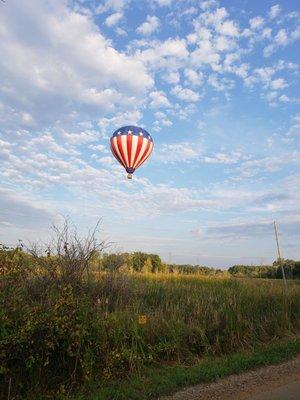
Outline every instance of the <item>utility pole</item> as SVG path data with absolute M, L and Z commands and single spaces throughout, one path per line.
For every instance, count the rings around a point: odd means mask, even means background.
M 277 228 L 276 221 L 274 221 L 274 226 L 276 242 L 277 246 L 278 258 L 279 264 L 281 268 L 283 279 L 286 292 L 287 290 L 287 280 L 286 282 L 285 272 L 282 264 L 282 260 L 280 250 L 279 242 L 278 237 L 278 233 Z

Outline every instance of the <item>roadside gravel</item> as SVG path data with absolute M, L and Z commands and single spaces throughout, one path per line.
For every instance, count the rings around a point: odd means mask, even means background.
M 292 360 L 278 365 L 267 366 L 248 372 L 231 376 L 227 378 L 221 379 L 216 382 L 207 384 L 201 384 L 191 387 L 186 388 L 176 393 L 172 396 L 165 396 L 160 398 L 160 400 L 244 400 L 249 399 L 262 393 L 271 391 L 276 388 L 284 386 L 292 382 L 300 381 L 300 355 Z

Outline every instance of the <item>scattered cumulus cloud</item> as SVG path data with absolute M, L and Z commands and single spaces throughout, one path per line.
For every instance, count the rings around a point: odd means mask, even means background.
M 176 163 L 189 162 L 196 159 L 200 156 L 202 152 L 202 148 L 200 145 L 194 146 L 190 143 L 186 142 L 182 142 L 180 143 L 171 144 L 162 146 L 159 152 L 156 157 L 159 160 L 163 163 Z
M 281 10 L 281 8 L 279 4 L 277 4 L 271 7 L 269 12 L 268 15 L 270 19 L 274 19 L 275 18 L 280 14 Z
M 160 26 L 160 21 L 158 17 L 154 16 L 150 16 L 148 15 L 145 22 L 140 25 L 137 29 L 137 33 L 147 36 L 152 34 L 158 30 Z
M 119 12 L 117 12 L 108 16 L 105 20 L 105 24 L 109 27 L 115 26 L 123 17 L 123 13 Z
M 111 10 L 117 12 L 122 12 L 125 8 L 129 6 L 131 2 L 131 0 L 105 0 L 97 7 L 96 12 L 96 13 L 101 14 Z
M 153 91 L 155 92 L 151 92 L 149 96 L 151 100 L 150 103 L 150 107 L 153 108 L 161 108 L 170 107 L 171 105 L 168 99 L 163 91 Z
M 179 85 L 176 85 L 171 91 L 172 94 L 181 100 L 185 101 L 186 102 L 196 102 L 201 99 L 199 93 L 196 92 L 191 89 L 187 88 L 184 88 Z
M 249 24 L 251 29 L 256 30 L 261 28 L 264 24 L 264 20 L 261 16 L 257 16 L 249 20 Z
M 12 3 L 6 4 L 1 13 L 0 49 L 2 56 L 0 62 L 0 79 L 5 82 L 0 91 L 0 101 L 4 98 L 5 104 L 1 118 L 2 126 L 12 127 L 16 120 L 21 127 L 33 125 L 37 127 L 46 126 L 54 120 L 64 121 L 69 124 L 76 119 L 79 112 L 94 120 L 107 112 L 114 112 L 116 108 L 129 108 L 137 104 L 143 93 L 153 85 L 153 80 L 142 63 L 114 49 L 101 33 L 93 21 L 86 16 L 72 12 L 64 2 L 54 2 L 51 7 L 47 2 L 38 2 L 34 0 L 30 4 L 20 1 L 16 10 Z M 40 21 L 43 21 L 44 28 L 41 32 Z M 30 22 L 26 16 L 31 13 Z M 15 118 L 20 114 L 22 118 Z
M 154 0 L 155 3 L 160 6 L 170 6 L 173 0 Z
M 19 0 L 17 7 L 12 0 L 1 7 L 0 24 L 0 164 L 0 225 L 7 238 L 40 235 L 60 213 L 72 215 L 88 224 L 100 216 L 107 218 L 112 236 L 126 236 L 129 251 L 131 222 L 142 238 L 158 225 L 165 233 L 170 227 L 165 221 L 172 217 L 172 232 L 179 243 L 184 235 L 186 253 L 193 250 L 193 234 L 201 235 L 204 248 L 209 251 L 209 241 L 244 243 L 248 240 L 268 255 L 266 240 L 255 240 L 268 237 L 270 222 L 274 217 L 287 221 L 284 227 L 290 245 L 295 247 L 300 215 L 298 187 L 300 183 L 299 158 L 300 119 L 297 113 L 299 72 L 296 42 L 300 36 L 297 20 L 300 14 L 291 8 L 287 11 L 280 1 L 266 10 L 258 3 L 250 9 L 245 3 L 243 14 L 217 0 L 189 1 L 156 0 L 151 3 L 126 0 L 104 0 L 100 2 L 32 1 Z M 109 137 L 117 127 L 132 124 L 144 127 L 152 133 L 155 143 L 153 157 L 136 172 L 133 182 L 127 182 L 122 166 L 116 163 L 110 152 Z M 250 249 L 249 245 L 242 245 L 236 250 L 240 255 Z M 140 246 L 151 246 L 141 239 Z M 125 235 L 119 234 L 120 225 Z

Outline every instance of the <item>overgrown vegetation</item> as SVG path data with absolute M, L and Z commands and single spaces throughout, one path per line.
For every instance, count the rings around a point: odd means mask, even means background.
M 270 364 L 276 364 L 290 359 L 300 353 L 300 340 L 294 339 L 282 343 L 278 343 L 260 347 L 250 352 L 244 352 L 231 354 L 221 357 L 205 357 L 194 365 L 188 367 L 177 362 L 158 366 L 150 366 L 143 371 L 143 374 L 134 374 L 125 379 L 107 383 L 96 384 L 88 398 L 92 400 L 148 400 L 157 399 L 159 396 L 168 395 L 184 387 L 204 382 L 208 383 L 227 376 Z M 81 400 L 86 399 L 85 393 L 76 396 L 73 400 Z
M 76 387 L 88 387 L 95 381 L 109 383 L 126 375 L 140 373 L 147 367 L 168 362 L 193 364 L 203 356 L 232 354 L 238 351 L 250 349 L 258 345 L 296 334 L 299 328 L 300 292 L 296 282 L 290 285 L 286 295 L 280 281 L 248 281 L 229 279 L 213 279 L 198 275 L 138 273 L 134 268 L 131 274 L 122 272 L 121 261 L 118 268 L 103 268 L 105 258 L 98 259 L 104 248 L 104 243 L 98 243 L 93 232 L 85 239 L 81 239 L 65 225 L 62 229 L 56 231 L 56 238 L 44 253 L 34 248 L 27 252 L 3 247 L 0 252 L 0 397 L 18 398 L 36 398 L 39 392 L 57 399 L 66 395 Z M 140 266 L 140 261 L 133 257 L 133 265 Z M 152 267 L 160 261 L 155 258 L 151 262 Z M 143 265 L 150 264 L 148 255 Z
M 229 274 L 234 277 L 245 278 L 257 278 L 282 279 L 282 270 L 278 259 L 271 265 L 235 265 L 224 271 L 219 269 L 200 265 L 182 264 L 174 264 L 162 262 L 158 255 L 139 252 L 133 253 L 106 253 L 99 255 L 95 261 L 95 266 L 97 263 L 99 270 L 108 271 L 154 273 L 185 274 L 193 274 L 214 277 L 228 277 Z M 286 259 L 282 259 L 281 263 L 287 279 L 300 279 L 300 261 Z

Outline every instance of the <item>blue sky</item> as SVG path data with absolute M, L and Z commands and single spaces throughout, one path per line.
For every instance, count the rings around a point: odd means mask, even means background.
M 46 241 L 50 225 L 60 221 L 62 215 L 69 216 L 83 234 L 101 217 L 103 237 L 115 243 L 114 248 L 126 251 L 142 250 L 160 254 L 165 261 L 197 263 L 224 267 L 239 263 L 268 263 L 276 257 L 272 222 L 276 218 L 280 229 L 283 257 L 300 258 L 299 238 L 300 234 L 300 157 L 299 64 L 300 13 L 298 1 L 194 0 L 126 0 L 78 1 L 10 0 L 0 5 L 0 242 L 15 244 L 18 239 Z M 127 124 L 143 126 L 150 132 L 155 142 L 153 156 L 136 172 L 133 181 L 126 181 L 126 174 L 109 152 L 109 137 L 116 128 Z

